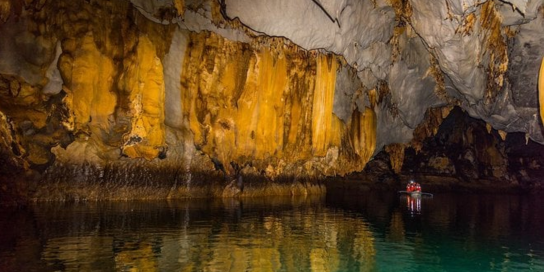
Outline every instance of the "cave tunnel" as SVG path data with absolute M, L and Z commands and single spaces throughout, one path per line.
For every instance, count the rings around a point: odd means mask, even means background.
M 484 262 L 482 271 L 544 269 L 543 238 L 527 247 L 517 245 L 531 240 L 543 223 L 542 204 L 538 197 L 544 187 L 544 2 L 540 0 L 442 0 L 431 3 L 421 0 L 167 0 L 58 0 L 0 0 L 0 200 L 5 246 L 0 247 L 0 264 L 13 270 L 168 270 L 191 267 L 195 270 L 265 271 L 412 271 L 471 270 Z M 208 236 L 227 235 L 242 244 L 230 245 L 229 239 L 207 240 L 191 232 L 195 216 L 211 222 L 204 231 Z M 183 224 L 186 241 L 176 235 L 132 237 L 146 229 L 170 232 Z M 433 261 L 416 255 L 417 247 L 441 242 Z M 383 254 L 399 243 L 407 246 L 395 264 L 386 262 Z M 64 242 L 94 249 L 94 253 L 54 252 Z M 457 229 L 471 246 L 468 252 L 455 242 Z M 114 233 L 92 239 L 92 226 Z M 16 249 L 20 243 L 41 244 L 40 250 Z M 460 261 L 446 261 L 448 242 Z M 410 195 L 412 181 L 422 188 L 422 195 Z M 168 249 L 187 257 L 173 261 Z M 266 247 L 244 247 L 248 243 L 266 243 Z M 67 256 L 84 256 L 73 265 Z M 300 208 L 306 217 L 297 219 L 295 209 Z M 340 216 L 343 222 L 330 222 L 330 217 Z M 500 240 L 513 234 L 518 240 Z M 28 264 L 20 256 L 33 256 Z M 60 222 L 76 222 L 72 228 Z M 192 251 L 197 244 L 208 247 Z M 297 228 L 305 235 L 297 239 Z

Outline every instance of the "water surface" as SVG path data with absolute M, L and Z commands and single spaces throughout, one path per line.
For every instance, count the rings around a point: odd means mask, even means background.
M 436 195 L 432 198 L 413 199 L 390 193 L 370 193 L 362 195 L 348 195 L 332 193 L 324 197 L 275 197 L 252 199 L 197 200 L 150 202 L 43 203 L 25 208 L 3 208 L 0 213 L 0 271 L 7 271 L 532 271 L 544 271 L 544 231 L 543 198 L 538 196 L 514 195 Z

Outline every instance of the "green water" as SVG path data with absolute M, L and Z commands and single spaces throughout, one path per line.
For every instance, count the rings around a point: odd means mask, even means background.
M 544 199 L 538 196 L 436 195 L 432 198 L 412 199 L 387 193 L 360 195 L 330 194 L 325 197 L 204 200 L 161 202 L 116 202 L 59 204 L 55 203 L 44 203 L 24 208 L 2 208 L 0 214 L 0 271 L 544 271 Z

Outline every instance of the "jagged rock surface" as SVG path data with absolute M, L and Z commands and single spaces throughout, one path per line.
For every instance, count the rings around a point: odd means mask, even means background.
M 293 0 L 157 1 L 29 1 L 1 0 L 0 7 L 0 125 L 3 140 L 0 144 L 4 171 L 12 173 L 33 173 L 33 180 L 55 180 L 61 177 L 78 179 L 85 173 L 113 181 L 152 175 L 134 169 L 149 167 L 173 180 L 188 173 L 221 171 L 226 177 L 233 174 L 231 162 L 241 165 L 247 173 L 265 176 L 269 181 L 284 176 L 309 177 L 343 175 L 361 170 L 379 152 L 385 149 L 391 156 L 392 169 L 399 173 L 405 159 L 404 148 L 423 149 L 423 140 L 436 134 L 439 126 L 453 106 L 458 106 L 473 117 L 484 121 L 504 139 L 508 133 L 519 132 L 528 141 L 544 144 L 543 127 L 537 98 L 544 98 L 544 91 L 537 92 L 538 71 L 544 51 L 544 6 L 542 0 L 508 1 L 444 0 L 431 4 L 419 0 L 311 1 Z M 460 173 L 446 157 L 435 156 L 428 163 L 447 173 L 477 177 L 479 173 Z M 468 152 L 460 155 L 472 166 L 489 158 Z M 507 171 L 509 164 L 497 164 L 494 171 Z

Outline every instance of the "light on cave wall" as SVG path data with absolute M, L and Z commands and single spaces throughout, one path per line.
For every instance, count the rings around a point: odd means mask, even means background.
M 71 110 L 72 114 L 65 124 L 74 131 L 80 131 L 93 137 L 98 137 L 97 141 L 103 141 L 100 137 L 104 131 L 109 131 L 108 117 L 114 113 L 117 100 L 116 96 L 111 90 L 113 83 L 112 79 L 115 72 L 113 62 L 111 59 L 103 55 L 97 48 L 93 38 L 92 33 L 88 33 L 80 41 L 72 40 L 68 40 L 64 42 L 64 48 L 65 52 L 60 56 L 61 71 L 68 84 L 62 88 L 67 94 L 64 101 Z
M 124 74 L 120 83 L 120 89 L 129 93 L 130 104 L 131 130 L 129 134 L 125 135 L 125 143 L 123 147 L 123 153 L 132 158 L 142 157 L 149 160 L 157 157 L 165 143 L 164 106 L 165 92 L 163 72 L 163 67 L 161 61 L 157 56 L 155 47 L 147 36 L 140 36 L 136 54 L 130 58 L 125 59 L 127 69 Z
M 44 65 L 57 68 L 63 92 L 57 91 L 63 102 L 54 102 L 58 116 L 51 125 L 60 131 L 58 135 L 44 131 L 39 145 L 30 137 L 24 138 L 25 156 L 32 164 L 45 166 L 51 163 L 77 164 L 88 161 L 98 164 L 129 158 L 142 158 L 148 161 L 167 158 L 165 165 L 178 158 L 179 153 L 190 164 L 196 153 L 181 151 L 188 146 L 227 165 L 231 162 L 259 164 L 256 168 L 262 170 L 272 168 L 276 174 L 284 173 L 281 165 L 291 168 L 289 174 L 300 173 L 340 175 L 362 170 L 375 151 L 377 119 L 374 110 L 376 103 L 376 93 L 367 93 L 360 86 L 361 101 L 371 101 L 360 105 L 350 100 L 350 95 L 343 96 L 346 118 L 340 118 L 333 113 L 336 92 L 343 92 L 338 74 L 351 69 L 343 57 L 318 50 L 305 50 L 284 38 L 255 37 L 245 42 L 236 42 L 210 31 L 193 32 L 180 29 L 172 25 L 158 25 L 136 12 L 136 19 L 126 15 L 128 3 L 115 2 L 114 9 L 101 8 L 111 2 L 98 2 L 94 5 L 61 1 L 40 11 L 44 13 L 54 8 L 68 14 L 80 11 L 85 20 L 75 21 L 77 17 L 60 17 L 51 21 L 48 35 L 56 38 L 43 46 L 59 45 L 58 65 Z M 11 88 L 7 94 L 15 94 L 7 105 L 17 105 L 17 110 L 7 112 L 15 124 L 30 121 L 35 128 L 44 128 L 50 114 L 48 102 L 54 103 L 50 93 L 43 97 L 40 88 L 24 83 L 24 78 L 5 77 L 14 82 L 21 82 L 21 88 Z M 184 57 L 177 63 L 167 62 L 165 55 L 177 49 Z M 172 42 L 175 30 L 183 34 L 182 45 Z M 180 88 L 167 102 L 165 96 L 173 93 L 172 88 Z M 183 5 L 183 1 L 176 1 L 176 6 Z M 107 15 L 111 20 L 98 19 Z M 101 16 L 89 16 L 99 11 Z M 176 109 L 181 114 L 171 115 Z
M 313 100 L 312 115 L 312 146 L 314 155 L 319 156 L 325 156 L 328 148 L 331 143 L 333 133 L 338 135 L 339 131 L 332 131 L 333 113 L 332 114 L 335 88 L 337 63 L 333 56 L 321 55 L 317 57 L 317 71 L 315 81 L 315 86 Z
M 272 39 L 250 44 L 229 41 L 213 33 L 190 34 L 191 45 L 187 50 L 181 78 L 183 110 L 194 136 L 195 145 L 223 162 L 242 160 L 242 158 L 254 160 L 267 160 L 276 159 L 291 163 L 300 160 L 304 161 L 316 157 L 327 157 L 332 149 L 337 150 L 343 148 L 348 151 L 343 154 L 356 154 L 359 158 L 350 166 L 361 170 L 374 152 L 376 141 L 376 117 L 374 111 L 368 108 L 362 113 L 355 109 L 354 118 L 347 124 L 334 115 L 333 107 L 337 70 L 341 62 L 337 56 L 305 51 L 296 46 L 287 44 L 284 39 Z M 342 147 L 343 137 L 350 145 Z

